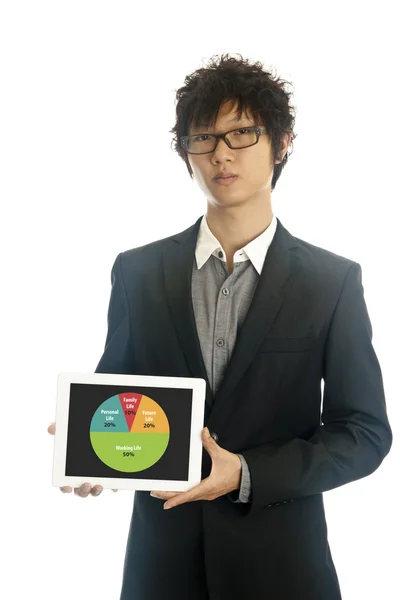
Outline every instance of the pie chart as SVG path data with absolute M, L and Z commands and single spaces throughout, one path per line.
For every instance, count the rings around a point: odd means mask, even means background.
M 138 393 L 127 392 L 115 395 L 104 401 L 97 409 L 93 416 L 90 426 L 90 439 L 94 452 L 103 463 L 116 470 L 123 472 L 138 472 L 149 468 L 159 461 L 165 452 L 169 443 L 170 433 L 168 418 L 160 405 L 149 397 Z

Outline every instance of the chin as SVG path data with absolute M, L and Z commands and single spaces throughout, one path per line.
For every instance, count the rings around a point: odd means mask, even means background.
M 228 195 L 220 197 L 216 197 L 214 194 L 210 198 L 209 203 L 216 207 L 224 207 L 226 208 L 245 204 L 247 200 L 243 195 L 238 195 L 234 196 L 232 195 L 228 197 Z

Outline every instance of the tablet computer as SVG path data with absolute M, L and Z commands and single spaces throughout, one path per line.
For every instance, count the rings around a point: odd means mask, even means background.
M 204 424 L 206 385 L 205 379 L 194 378 L 92 373 L 80 373 L 62 372 L 58 377 L 52 484 L 58 487 L 66 486 L 77 487 L 86 482 L 92 485 L 101 484 L 104 488 L 119 489 L 177 491 L 186 491 L 201 482 L 202 445 L 201 434 Z

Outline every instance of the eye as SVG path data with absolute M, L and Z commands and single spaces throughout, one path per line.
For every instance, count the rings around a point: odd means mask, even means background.
M 200 138 L 206 138 L 210 137 L 206 134 L 201 134 L 203 135 L 199 135 L 194 137 L 194 141 L 204 141 L 206 140 Z
M 248 128 L 241 128 L 239 129 L 234 131 L 235 136 L 236 134 L 241 132 L 248 133 L 250 132 L 250 129 Z

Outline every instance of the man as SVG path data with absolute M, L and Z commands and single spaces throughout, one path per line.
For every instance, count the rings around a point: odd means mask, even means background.
M 270 196 L 288 156 L 294 121 L 284 88 L 257 64 L 222 56 L 221 60 L 187 78 L 177 95 L 176 149 L 207 198 L 207 213 L 184 232 L 119 254 L 113 266 L 106 346 L 95 372 L 206 378 L 207 385 L 206 408 L 204 416 L 202 482 L 186 493 L 136 492 L 125 560 L 121 600 L 248 600 L 337 600 L 342 597 L 328 542 L 322 493 L 375 472 L 391 447 L 392 435 L 387 416 L 381 370 L 372 345 L 372 329 L 364 299 L 360 264 L 293 237 L 273 214 Z M 101 486 L 90 488 L 78 494 L 100 493 Z M 321 381 L 325 385 L 321 413 Z

